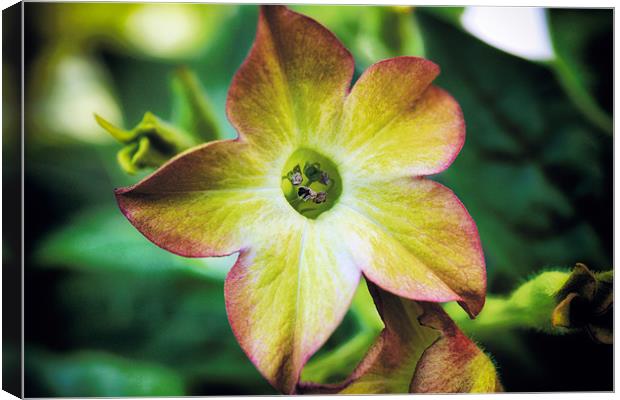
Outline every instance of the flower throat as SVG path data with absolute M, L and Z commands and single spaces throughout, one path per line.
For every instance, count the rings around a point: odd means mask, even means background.
M 313 150 L 303 148 L 295 151 L 289 158 L 284 167 L 281 186 L 284 195 L 290 205 L 299 213 L 307 218 L 314 219 L 334 206 L 342 191 L 342 183 L 336 165 L 329 159 Z

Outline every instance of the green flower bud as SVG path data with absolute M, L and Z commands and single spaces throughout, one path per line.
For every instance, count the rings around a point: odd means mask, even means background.
M 140 169 L 159 166 L 175 155 L 197 144 L 196 140 L 183 131 L 164 122 L 148 111 L 140 123 L 131 130 L 122 130 L 95 113 L 95 118 L 100 126 L 125 146 L 117 153 L 117 159 L 123 170 L 130 174 L 134 174 Z
M 613 344 L 613 270 L 602 273 L 593 273 L 583 264 L 578 263 L 564 285 L 556 295 L 557 304 L 552 313 L 552 324 L 558 327 L 585 329 L 595 341 L 607 344 Z
M 558 271 L 546 271 L 530 279 L 507 297 L 488 296 L 483 310 L 475 320 L 471 320 L 451 303 L 446 305 L 446 310 L 458 323 L 463 330 L 480 338 L 497 336 L 498 331 L 523 328 L 539 330 L 554 335 L 584 330 L 597 342 L 611 344 L 612 340 L 613 290 L 612 288 L 613 272 L 593 273 L 583 264 L 578 263 L 572 272 Z
M 123 170 L 130 174 L 134 174 L 139 170 L 145 168 L 156 168 L 180 152 L 201 143 L 222 138 L 222 134 L 217 123 L 209 101 L 195 74 L 189 69 L 184 66 L 175 71 L 172 81 L 173 101 L 171 124 L 165 122 L 149 112 L 145 113 L 143 119 L 137 126 L 130 130 L 120 129 L 101 117 L 95 114 L 95 118 L 99 125 L 125 146 L 118 152 L 117 157 L 119 163 Z

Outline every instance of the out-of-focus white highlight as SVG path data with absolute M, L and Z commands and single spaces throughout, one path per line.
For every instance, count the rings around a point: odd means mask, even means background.
M 547 61 L 554 58 L 554 54 L 544 8 L 532 7 L 478 7 L 468 6 L 461 17 L 462 26 L 469 32 L 480 39 L 493 46 L 512 54 L 528 59 L 538 61 Z
M 98 112 L 113 123 L 119 124 L 122 119 L 121 110 L 103 80 L 101 71 L 98 65 L 84 57 L 72 55 L 64 57 L 55 67 L 51 76 L 52 80 L 48 97 L 43 100 L 44 119 L 49 130 L 56 133 L 69 135 L 75 138 L 93 142 L 105 141 L 110 139 L 96 123 L 92 113 Z
M 152 55 L 162 57 L 173 57 L 184 56 L 193 51 L 200 45 L 204 31 L 200 14 L 194 9 L 185 5 L 163 4 L 149 4 L 138 8 L 128 18 L 125 25 L 127 37 L 134 45 Z

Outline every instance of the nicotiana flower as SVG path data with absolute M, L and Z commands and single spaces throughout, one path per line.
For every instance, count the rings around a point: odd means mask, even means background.
M 136 228 L 157 245 L 186 257 L 220 256 L 239 252 L 238 260 L 227 276 L 225 287 L 226 305 L 230 324 L 243 350 L 272 385 L 286 393 L 294 392 L 302 368 L 310 356 L 320 348 L 343 318 L 363 273 L 366 278 L 388 292 L 408 299 L 432 302 L 458 301 L 473 317 L 483 307 L 486 282 L 484 260 L 476 226 L 458 198 L 445 187 L 423 177 L 447 169 L 463 146 L 465 129 L 461 109 L 451 95 L 431 84 L 440 71 L 433 62 L 413 57 L 400 57 L 373 64 L 349 90 L 355 64 L 350 54 L 331 33 L 315 21 L 280 6 L 262 6 L 255 43 L 232 82 L 227 101 L 227 116 L 239 133 L 238 139 L 210 142 L 178 155 L 137 185 L 116 191 L 119 207 Z

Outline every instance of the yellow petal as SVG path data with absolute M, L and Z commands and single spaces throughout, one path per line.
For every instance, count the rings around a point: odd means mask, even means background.
M 463 146 L 465 134 L 464 120 L 458 103 L 445 91 L 430 85 L 439 72 L 439 68 L 429 60 L 413 57 L 399 57 L 375 63 L 359 79 L 346 101 L 342 125 L 337 144 L 347 150 L 346 161 L 349 170 L 357 176 L 375 180 L 406 176 L 416 176 L 438 173 L 449 166 Z
M 280 6 L 261 6 L 256 38 L 251 52 L 233 79 L 228 95 L 227 108 L 229 119 L 241 135 L 255 145 L 267 148 L 279 145 L 295 147 L 302 143 L 306 146 L 321 142 L 321 137 L 335 134 L 334 126 L 342 110 L 342 105 L 353 74 L 354 64 L 351 56 L 334 35 L 315 21 Z
M 352 183 L 341 201 L 342 207 L 351 210 L 342 222 L 350 226 L 348 234 L 356 237 L 359 242 L 357 254 L 362 263 L 361 267 L 368 278 L 382 288 L 406 298 L 425 301 L 438 301 L 459 300 L 473 317 L 483 307 L 486 288 L 485 262 L 476 225 L 459 200 L 450 190 L 435 182 L 421 178 L 403 178 L 394 181 L 371 184 L 362 182 Z
M 312 354 L 320 348 L 341 321 L 351 302 L 361 274 L 348 253 L 340 249 L 338 237 L 326 223 L 301 217 L 287 220 L 275 219 L 265 225 L 262 234 L 262 241 L 243 251 L 226 280 L 225 290 L 228 315 L 231 326 L 241 346 L 263 375 L 277 388 L 285 393 L 293 393 L 303 366 Z

